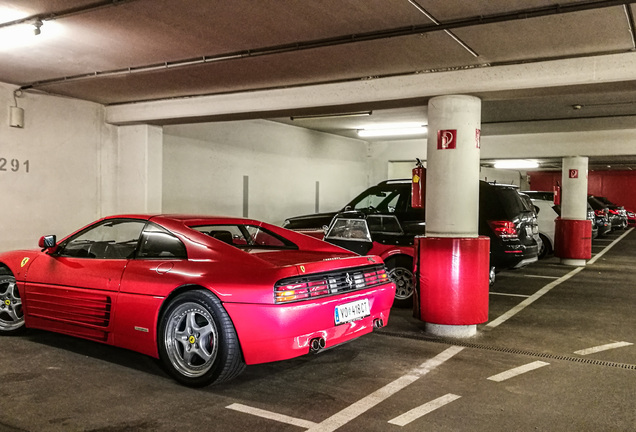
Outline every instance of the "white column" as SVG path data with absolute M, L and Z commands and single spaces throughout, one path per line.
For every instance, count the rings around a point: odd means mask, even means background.
M 573 157 L 562 158 L 562 176 L 561 219 L 566 220 L 586 220 L 587 216 L 588 167 L 588 158 L 577 156 Z M 586 266 L 586 259 L 565 258 L 561 258 L 561 263 L 566 265 L 577 266 Z
M 479 136 L 481 113 L 481 100 L 475 97 L 460 95 L 433 97 L 428 105 L 428 123 L 426 197 L 426 235 L 438 237 L 478 237 L 479 176 L 480 157 Z
M 587 201 L 588 179 L 588 158 L 578 156 L 572 157 L 562 158 L 562 184 L 561 219 L 584 220 L 587 218 Z
M 425 212 L 426 216 L 426 239 L 441 238 L 458 239 L 448 250 L 440 250 L 431 257 L 441 257 L 441 263 L 456 263 L 467 259 L 460 250 L 468 239 L 478 239 L 480 142 L 481 100 L 475 97 L 462 95 L 439 96 L 430 99 L 428 105 L 428 130 L 427 153 L 426 192 Z M 425 296 L 434 292 L 442 293 L 448 290 L 448 295 L 455 298 L 444 303 L 431 306 L 436 312 L 458 309 L 464 304 L 471 288 L 462 283 L 449 288 L 448 281 L 457 280 L 463 275 L 455 274 L 453 269 L 444 270 L 440 279 L 436 280 L 428 273 L 429 269 L 422 269 L 420 273 L 426 281 L 421 295 Z M 425 328 L 428 333 L 445 337 L 469 337 L 476 334 L 476 324 L 459 324 L 465 320 L 459 320 L 458 324 L 443 324 L 426 321 Z M 425 240 L 421 247 L 429 243 Z M 423 315 L 429 315 L 430 310 Z

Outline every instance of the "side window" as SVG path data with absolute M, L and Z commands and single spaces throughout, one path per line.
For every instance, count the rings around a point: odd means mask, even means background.
M 58 255 L 63 256 L 82 258 L 101 259 L 128 259 L 133 257 L 136 249 L 141 232 L 145 224 L 145 221 L 126 220 L 109 220 L 89 228 L 79 233 L 67 241 L 58 252 Z
M 186 249 L 182 242 L 176 237 L 166 230 L 154 224 L 149 223 L 142 233 L 140 248 L 138 258 L 166 258 L 187 259 Z
M 208 235 L 216 240 L 233 246 L 239 248 L 260 248 L 283 249 L 298 249 L 297 245 L 286 239 L 259 226 L 245 225 L 216 225 L 196 226 L 191 228 Z

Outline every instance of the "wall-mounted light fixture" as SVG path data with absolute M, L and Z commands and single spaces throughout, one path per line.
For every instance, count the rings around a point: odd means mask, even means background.
M 539 162 L 532 160 L 499 160 L 494 163 L 494 168 L 499 169 L 530 169 L 539 167 Z
M 383 125 L 371 125 L 357 131 L 358 136 L 363 137 L 378 137 L 401 136 L 406 136 L 421 135 L 427 133 L 427 126 L 420 124 L 387 124 Z
M 15 105 L 9 107 L 9 123 L 10 127 L 20 128 L 24 128 L 24 112 L 23 108 L 18 107 L 17 98 L 22 96 L 22 90 L 15 90 L 13 93 L 14 101 Z
M 41 28 L 43 25 L 42 19 L 38 18 L 33 22 L 34 30 L 34 35 L 36 35 L 36 36 L 41 34 Z

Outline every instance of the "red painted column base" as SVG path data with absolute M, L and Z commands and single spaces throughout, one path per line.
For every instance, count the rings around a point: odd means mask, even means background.
M 485 236 L 471 238 L 415 237 L 416 256 L 415 267 L 416 286 L 414 302 L 414 315 L 424 322 L 445 325 L 473 325 L 486 322 L 488 318 L 490 247 L 490 239 Z
M 560 217 L 555 220 L 555 246 L 554 255 L 559 258 L 588 260 L 591 258 L 592 230 L 592 223 L 589 219 L 581 220 L 561 219 Z

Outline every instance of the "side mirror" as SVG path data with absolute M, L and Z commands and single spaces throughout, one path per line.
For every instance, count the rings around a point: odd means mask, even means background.
M 39 239 L 38 245 L 43 251 L 47 249 L 50 249 L 56 247 L 56 236 L 54 235 L 46 235 L 48 236 L 44 236 Z

